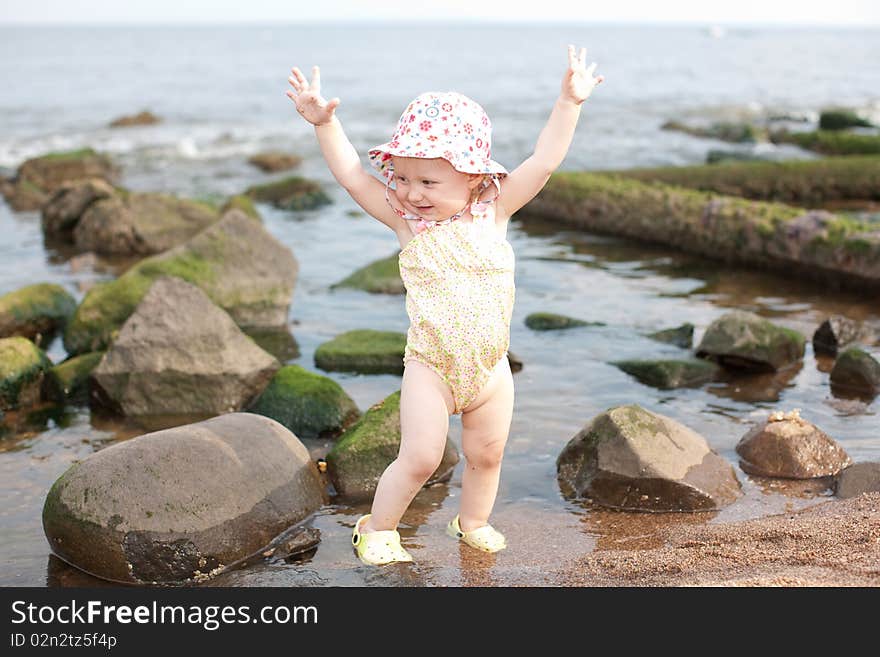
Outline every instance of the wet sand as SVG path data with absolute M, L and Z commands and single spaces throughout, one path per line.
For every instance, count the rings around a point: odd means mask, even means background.
M 660 531 L 662 545 L 651 549 L 624 549 L 598 550 L 564 565 L 555 574 L 555 586 L 782 586 L 788 587 L 807 586 L 857 587 L 880 586 L 880 493 L 866 493 L 858 497 L 845 500 L 831 500 L 794 513 L 788 513 L 740 522 L 675 527 Z

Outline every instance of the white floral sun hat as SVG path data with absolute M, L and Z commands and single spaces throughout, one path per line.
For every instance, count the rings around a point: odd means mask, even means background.
M 373 148 L 368 152 L 369 162 L 389 181 L 393 175 L 392 155 L 427 159 L 442 158 L 450 162 L 454 169 L 462 173 L 493 174 L 501 178 L 509 173 L 502 165 L 491 159 L 491 123 L 486 113 L 480 105 L 471 99 L 457 92 L 426 92 L 415 98 L 402 114 L 391 140 Z

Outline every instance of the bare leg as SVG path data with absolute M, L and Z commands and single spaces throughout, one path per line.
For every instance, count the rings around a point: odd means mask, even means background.
M 475 401 L 462 413 L 462 445 L 466 463 L 462 479 L 462 490 L 460 520 L 462 530 L 468 532 L 487 524 L 496 499 L 504 450 L 508 437 L 512 419 L 514 396 L 514 386 L 508 360 L 505 356 Z
M 454 409 L 452 396 L 448 386 L 434 371 L 416 361 L 408 361 L 405 367 L 401 388 L 400 414 L 401 430 L 401 444 L 397 459 L 388 466 L 379 481 L 372 506 L 371 516 L 362 526 L 363 532 L 395 529 L 404 513 L 418 492 L 440 464 L 444 452 L 448 434 L 449 416 Z

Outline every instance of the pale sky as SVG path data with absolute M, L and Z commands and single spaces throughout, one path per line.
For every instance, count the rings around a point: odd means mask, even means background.
M 150 24 L 187 23 L 287 23 L 304 21 L 423 20 L 488 20 L 534 22 L 588 22 L 817 25 L 880 26 L 880 2 L 876 0 L 675 0 L 608 0 L 602 3 L 583 0 L 434 0 L 426 2 L 418 0 L 168 0 L 0 0 L 0 24 L 31 23 L 93 24 L 98 23 Z

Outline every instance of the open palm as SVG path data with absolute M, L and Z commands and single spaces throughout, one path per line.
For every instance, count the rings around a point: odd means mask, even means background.
M 292 70 L 292 74 L 288 80 L 293 89 L 286 92 L 287 96 L 295 103 L 297 110 L 306 120 L 315 125 L 322 125 L 328 123 L 332 120 L 336 108 L 340 103 L 340 98 L 334 98 L 328 101 L 323 98 L 320 92 L 320 71 L 318 66 L 314 66 L 312 80 L 310 84 L 300 70 L 296 66 Z
M 562 95 L 576 103 L 583 103 L 590 95 L 595 87 L 604 80 L 604 76 L 594 76 L 597 65 L 594 61 L 587 68 L 585 65 L 586 49 L 582 48 L 578 56 L 576 55 L 574 46 L 569 44 L 568 49 L 569 66 L 562 83 Z

